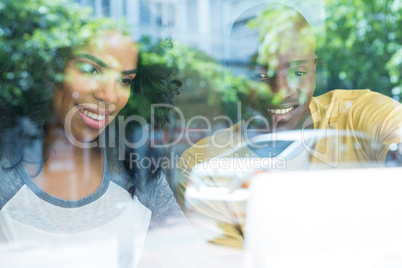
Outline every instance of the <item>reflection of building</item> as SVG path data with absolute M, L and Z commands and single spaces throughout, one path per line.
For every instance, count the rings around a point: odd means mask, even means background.
M 232 25 L 238 15 L 248 8 L 256 4 L 265 1 L 251 0 L 143 0 L 76 0 L 76 2 L 93 7 L 95 16 L 109 16 L 117 18 L 126 18 L 133 26 L 133 36 L 138 38 L 145 35 L 155 38 L 170 36 L 174 39 L 190 46 L 204 51 L 215 58 L 220 61 L 226 61 L 232 59 L 234 55 L 230 54 L 228 42 L 230 35 Z M 302 6 L 299 1 L 291 0 L 280 0 L 276 2 L 282 2 L 296 7 L 303 13 L 312 24 L 316 24 L 321 19 L 316 15 L 322 13 L 324 6 L 323 1 L 310 0 L 302 2 L 306 5 Z M 246 44 L 239 44 L 240 47 Z
M 155 38 L 170 36 L 179 41 L 192 47 L 200 49 L 213 56 L 221 59 L 224 36 L 222 33 L 223 11 L 223 6 L 224 0 L 139 0 L 75 0 L 80 4 L 93 7 L 95 16 L 109 16 L 117 18 L 125 18 L 133 27 L 133 36 L 138 37 L 146 35 Z

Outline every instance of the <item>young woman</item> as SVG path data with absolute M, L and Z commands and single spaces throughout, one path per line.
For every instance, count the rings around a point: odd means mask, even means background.
M 154 116 L 156 127 L 162 126 L 167 120 L 166 110 L 160 110 L 154 115 L 150 114 L 150 104 L 155 103 L 171 104 L 174 92 L 180 87 L 180 82 L 169 79 L 171 72 L 161 66 L 142 66 L 139 54 L 139 45 L 123 32 L 100 22 L 95 23 L 80 19 L 79 23 L 93 31 L 81 45 L 62 46 L 53 51 L 40 50 L 29 53 L 53 53 L 54 59 L 48 65 L 40 63 L 33 64 L 25 75 L 32 78 L 32 82 L 19 94 L 12 93 L 13 87 L 6 88 L 6 78 L 1 81 L 4 89 L 9 91 L 0 96 L 1 107 L 0 180 L 0 254 L 3 246 L 12 244 L 25 249 L 24 254 L 35 251 L 36 261 L 43 262 L 39 267 L 58 266 L 68 260 L 63 258 L 68 254 L 69 267 L 77 267 L 75 261 L 100 267 L 134 267 L 139 262 L 149 229 L 185 221 L 164 177 L 159 161 L 164 154 L 140 142 L 143 128 L 140 123 L 149 121 L 150 117 Z M 49 68 L 56 68 L 63 65 L 63 74 L 60 80 L 47 77 Z M 35 32 L 41 24 L 35 24 L 37 17 L 27 35 L 35 36 Z M 15 65 L 13 73 L 25 73 L 23 65 Z M 1 257 L 0 264 L 15 256 L 9 252 Z M 39 248 L 52 254 L 38 254 Z M 13 258 L 14 264 L 24 259 Z M 136 117 L 120 117 L 122 113 Z M 8 12 L 13 12 L 10 1 Z M 126 107 L 130 101 L 132 107 Z

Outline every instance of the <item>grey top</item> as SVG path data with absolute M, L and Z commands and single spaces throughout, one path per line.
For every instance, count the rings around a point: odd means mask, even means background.
M 0 245 L 18 244 L 34 248 L 45 247 L 54 249 L 63 248 L 62 252 L 68 252 L 65 245 L 76 245 L 72 248 L 78 248 L 78 245 L 86 245 L 85 249 L 90 249 L 91 245 L 99 252 L 99 243 L 104 240 L 108 252 L 115 252 L 116 254 L 98 256 L 102 264 L 118 262 L 118 267 L 135 267 L 138 263 L 146 242 L 149 231 L 158 227 L 165 228 L 169 226 L 188 225 L 163 175 L 151 181 L 144 178 L 139 182 L 133 199 L 127 190 L 133 185 L 132 179 L 127 175 L 122 162 L 117 160 L 117 149 L 105 149 L 103 177 L 101 184 L 96 191 L 82 199 L 72 201 L 59 199 L 46 193 L 34 183 L 22 163 L 17 164 L 13 169 L 6 169 L 2 167 L 9 167 L 18 163 L 19 157 L 12 148 L 3 148 L 3 156 L 0 161 Z M 71 263 L 71 257 L 82 260 L 82 251 L 68 253 Z M 47 267 L 45 263 L 41 267 Z M 89 258 L 88 254 L 84 256 Z

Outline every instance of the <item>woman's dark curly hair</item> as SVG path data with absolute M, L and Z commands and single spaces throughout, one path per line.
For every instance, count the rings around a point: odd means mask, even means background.
M 129 103 L 120 113 L 124 115 L 136 115 L 141 117 L 148 125 L 153 129 L 161 129 L 168 121 L 168 113 L 170 108 L 165 106 L 154 109 L 154 114 L 151 114 L 152 109 L 151 104 L 166 104 L 168 106 L 173 104 L 174 95 L 179 93 L 178 90 L 182 85 L 180 81 L 172 78 L 175 73 L 174 68 L 169 68 L 160 64 L 153 64 L 141 65 L 141 56 L 137 75 L 134 80 L 130 97 Z M 139 170 L 137 165 L 131 165 L 130 160 L 130 154 L 135 152 L 135 148 L 126 148 L 126 156 L 124 162 L 125 167 L 128 173 L 137 181 L 138 176 L 145 176 L 148 178 L 157 178 L 163 170 L 161 166 L 156 166 L 162 162 L 157 160 L 165 156 L 165 149 L 151 147 L 152 143 L 148 142 L 141 148 L 137 148 L 138 151 L 144 150 L 141 155 L 149 158 L 151 165 L 147 170 Z M 125 135 L 129 137 L 135 142 L 137 138 L 133 134 L 142 126 L 135 122 L 134 124 L 125 127 Z M 129 193 L 134 194 L 135 187 L 132 187 Z
M 23 0 L 17 1 L 5 0 L 0 7 L 0 133 L 0 160 L 4 153 L 5 144 L 13 143 L 18 150 L 22 162 L 22 149 L 35 139 L 42 139 L 46 133 L 48 123 L 53 115 L 51 105 L 54 91 L 63 80 L 63 72 L 67 61 L 71 56 L 74 49 L 82 46 L 95 34 L 101 31 L 115 29 L 124 34 L 128 33 L 121 25 L 109 19 L 93 19 L 77 5 L 67 0 L 55 0 L 51 2 L 43 0 Z M 172 104 L 174 97 L 181 85 L 180 81 L 172 79 L 175 70 L 161 64 L 142 64 L 140 56 L 137 75 L 132 84 L 129 102 L 119 115 L 129 116 L 137 115 L 143 118 L 147 124 L 151 124 L 152 117 L 153 128 L 161 128 L 168 120 L 168 108 L 155 109 L 155 114 L 151 116 L 151 104 Z M 151 161 L 153 166 L 144 171 L 137 170 L 135 166 L 130 168 L 127 156 L 123 163 L 128 173 L 135 180 L 141 173 L 152 179 L 158 177 L 162 171 L 161 167 L 155 165 L 161 161 Z M 145 156 L 152 158 L 163 158 L 164 152 L 151 147 L 147 145 Z M 125 136 L 129 139 L 140 125 L 134 123 L 125 129 Z M 36 127 L 36 131 L 26 127 L 21 122 L 26 120 Z M 133 152 L 135 148 L 126 148 L 126 155 Z M 0 167 L 1 168 L 14 168 L 18 163 L 11 167 Z M 134 194 L 134 187 L 129 191 Z

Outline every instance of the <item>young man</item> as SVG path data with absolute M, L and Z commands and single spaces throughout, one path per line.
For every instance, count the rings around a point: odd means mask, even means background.
M 209 220 L 207 226 L 203 228 L 205 236 L 212 242 L 234 247 L 242 247 L 243 239 L 242 220 L 237 220 L 243 212 L 238 206 L 219 201 L 185 199 L 185 191 L 193 168 L 196 164 L 204 162 L 216 157 L 256 157 L 255 151 L 249 146 L 233 150 L 257 131 L 271 133 L 292 130 L 300 130 L 300 136 L 304 129 L 311 128 L 322 130 L 336 131 L 336 136 L 319 137 L 311 147 L 308 163 L 293 159 L 285 159 L 287 170 L 321 168 L 348 167 L 352 166 L 383 165 L 388 154 L 395 153 L 395 149 L 402 141 L 402 105 L 389 97 L 367 90 L 334 90 L 317 97 L 313 97 L 316 84 L 315 79 L 317 60 L 315 53 L 315 38 L 307 21 L 299 12 L 285 5 L 274 3 L 258 5 L 247 10 L 240 16 L 234 25 L 248 21 L 249 30 L 240 34 L 232 30 L 232 40 L 238 43 L 240 38 L 247 38 L 252 49 L 257 42 L 257 51 L 250 53 L 251 73 L 254 81 L 265 86 L 239 93 L 242 109 L 242 121 L 231 127 L 217 134 L 202 140 L 183 153 L 177 168 L 176 176 L 178 200 L 181 205 L 191 209 L 192 213 L 198 214 Z M 217 179 L 212 176 L 206 177 L 200 176 L 206 185 L 216 185 Z

